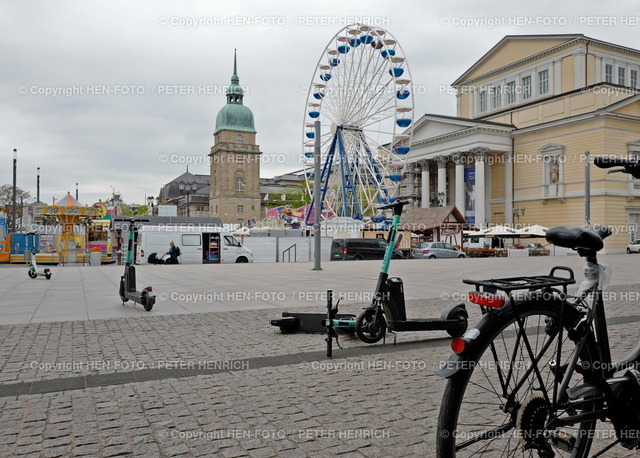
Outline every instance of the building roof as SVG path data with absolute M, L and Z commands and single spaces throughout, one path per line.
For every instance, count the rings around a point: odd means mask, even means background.
M 201 174 L 193 174 L 187 171 L 162 187 L 161 194 L 164 196 L 163 203 L 180 197 L 185 194 L 179 189 L 181 181 L 188 182 L 196 182 L 198 186 L 194 196 L 203 195 L 210 196 L 210 176 Z
M 515 67 L 527 63 L 527 61 L 533 60 L 551 52 L 554 52 L 564 47 L 571 46 L 580 43 L 593 44 L 602 48 L 609 49 L 636 56 L 640 56 L 640 50 L 634 49 L 599 40 L 580 34 L 538 34 L 536 35 L 507 35 L 494 46 L 452 83 L 452 87 L 458 87 L 475 79 L 482 78 L 491 73 L 504 70 L 508 67 Z M 520 59 L 512 61 L 505 67 L 491 69 L 488 73 L 484 71 L 477 75 L 472 77 L 484 64 L 503 50 L 507 46 L 515 41 L 542 42 L 540 48 L 528 55 L 520 55 Z
M 416 233 L 427 232 L 453 223 L 447 222 L 452 215 L 455 221 L 453 224 L 461 224 L 466 227 L 467 223 L 461 212 L 454 206 L 445 206 L 443 207 L 417 208 L 408 211 L 402 216 L 403 222 L 401 225 L 401 230 L 407 230 Z

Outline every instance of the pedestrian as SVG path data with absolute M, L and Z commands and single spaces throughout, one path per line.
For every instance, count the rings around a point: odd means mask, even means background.
M 179 247 L 175 246 L 174 242 L 170 240 L 170 249 L 168 253 L 170 257 L 169 262 L 169 264 L 179 264 L 178 258 L 180 255 L 180 251 Z

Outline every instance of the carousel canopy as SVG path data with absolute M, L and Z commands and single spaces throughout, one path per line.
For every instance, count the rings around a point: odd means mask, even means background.
M 63 198 L 56 203 L 55 206 L 76 207 L 84 207 L 84 205 L 83 205 L 70 195 L 69 191 L 68 194 Z

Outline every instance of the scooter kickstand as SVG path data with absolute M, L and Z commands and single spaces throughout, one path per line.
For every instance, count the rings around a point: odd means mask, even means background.
M 392 333 L 393 339 L 393 343 L 394 347 L 396 345 L 397 335 L 396 333 L 390 330 L 388 331 L 391 335 Z

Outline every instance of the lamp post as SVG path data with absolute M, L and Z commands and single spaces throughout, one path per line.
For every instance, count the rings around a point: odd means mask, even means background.
M 197 188 L 197 182 L 191 182 L 179 181 L 179 190 L 186 195 L 187 199 L 187 217 L 190 217 L 190 194 L 194 194 Z
M 12 211 L 11 228 L 11 232 L 15 234 L 16 210 L 16 195 L 17 185 L 16 181 L 17 177 L 17 149 L 13 149 L 13 177 L 12 200 Z

